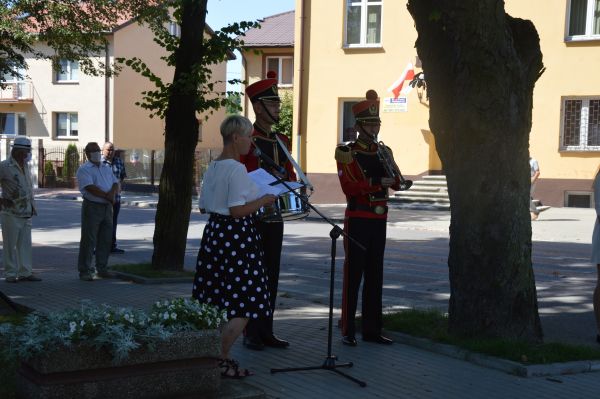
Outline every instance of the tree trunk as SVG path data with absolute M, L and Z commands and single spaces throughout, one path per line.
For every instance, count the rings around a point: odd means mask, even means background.
M 179 47 L 175 52 L 176 62 L 173 83 L 169 95 L 169 101 L 165 119 L 165 157 L 160 179 L 159 198 L 155 222 L 155 228 L 153 240 L 154 248 L 152 259 L 153 268 L 159 269 L 182 270 L 184 263 L 187 235 L 191 209 L 194 154 L 198 139 L 198 122 L 195 109 L 199 89 L 188 84 L 181 84 L 185 78 L 201 61 L 204 50 L 203 43 L 207 0 L 182 0 L 182 10 L 181 37 Z
M 451 293 L 449 304 L 449 331 L 460 336 L 519 338 L 531 341 L 541 341 L 542 333 L 537 306 L 536 290 L 531 260 L 531 225 L 529 211 L 529 194 L 530 180 L 528 164 L 533 88 L 543 69 L 538 33 L 530 21 L 512 18 L 506 14 L 502 0 L 408 0 L 408 9 L 414 19 L 418 35 L 416 47 L 423 66 L 430 102 L 430 125 L 447 178 L 451 209 L 449 268 Z

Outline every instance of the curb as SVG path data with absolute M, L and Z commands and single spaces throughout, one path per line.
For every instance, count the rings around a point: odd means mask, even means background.
M 386 331 L 386 333 L 393 337 L 397 342 L 461 360 L 467 361 L 480 366 L 498 370 L 521 377 L 542 377 L 573 374 L 600 371 L 600 361 L 576 361 L 561 363 L 526 365 L 516 362 L 491 356 L 476 353 L 450 345 L 446 344 L 437 343 L 427 339 L 412 336 L 398 332 Z
M 118 271 L 110 270 L 110 273 L 115 277 L 127 281 L 129 281 L 140 284 L 159 284 L 182 283 L 187 283 L 191 284 L 193 282 L 193 278 L 185 277 L 161 278 L 148 278 L 137 275 L 132 274 Z

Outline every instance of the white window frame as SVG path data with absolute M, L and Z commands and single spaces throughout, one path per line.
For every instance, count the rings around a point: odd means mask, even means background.
M 278 68 L 275 72 L 277 73 L 278 87 L 292 87 L 294 78 L 294 61 L 293 56 L 267 56 L 265 60 L 265 64 L 268 74 L 269 70 L 269 60 L 274 59 L 278 59 Z M 292 74 L 290 83 L 282 83 L 283 69 L 283 59 L 289 59 L 292 63 Z
M 366 48 L 364 47 L 378 48 L 382 47 L 383 37 L 383 17 L 384 13 L 383 6 L 383 0 L 374 1 L 364 0 L 345 0 L 344 13 L 344 47 L 347 48 Z M 367 43 L 367 5 L 373 6 L 377 5 L 381 6 L 381 19 L 379 36 L 380 34 L 380 41 L 377 43 Z M 359 43 L 348 43 L 348 6 L 360 6 L 361 10 L 360 41 Z
M 588 132 L 589 100 L 600 100 L 600 95 L 596 96 L 561 97 L 560 142 L 559 151 L 584 151 L 588 152 L 595 151 L 600 151 L 600 145 L 596 146 L 587 146 Z M 579 145 L 576 146 L 572 145 L 565 145 L 565 103 L 570 100 L 582 100 L 581 114 L 580 117 L 581 123 L 579 129 Z
M 570 24 L 572 4 L 572 0 L 567 1 L 566 19 L 565 28 L 566 28 L 565 35 L 565 41 L 581 41 L 596 40 L 600 40 L 600 34 L 593 34 L 594 24 L 594 9 L 596 4 L 596 0 L 587 0 L 586 24 L 585 33 L 581 35 L 570 35 Z M 600 9 L 595 11 L 600 12 Z
M 339 101 L 338 114 L 339 122 L 338 143 L 346 143 L 351 141 L 344 140 L 344 105 L 347 103 L 357 103 L 362 100 L 359 98 L 340 98 Z M 351 107 L 350 109 L 349 113 L 352 113 Z M 358 133 L 355 134 L 358 135 Z
M 55 112 L 54 122 L 55 126 L 55 136 L 57 140 L 71 140 L 74 138 L 78 138 L 79 136 L 78 131 L 79 133 L 79 118 L 77 112 Z M 62 136 L 58 134 L 59 132 L 59 115 L 67 115 L 67 134 Z M 71 120 L 73 115 L 77 116 L 77 135 L 73 135 L 73 130 L 71 125 L 73 120 Z
M 26 113 L 16 112 L 0 112 L 0 113 L 5 114 L 12 114 L 15 116 L 14 119 L 14 128 L 15 134 L 0 133 L 1 138 L 2 137 L 9 137 L 26 136 L 27 132 Z M 19 132 L 20 122 L 19 122 L 21 118 L 25 121 L 25 129 L 22 135 Z
M 64 59 L 60 59 L 59 64 L 66 61 L 66 67 L 64 71 L 62 69 L 62 65 L 60 70 L 56 70 L 54 76 L 56 83 L 79 83 L 79 61 L 72 61 Z M 77 69 L 77 77 L 74 79 L 72 75 L 74 70 L 73 65 L 76 64 L 77 66 L 76 71 Z M 60 77 L 62 71 L 69 77 L 66 79 L 61 79 Z

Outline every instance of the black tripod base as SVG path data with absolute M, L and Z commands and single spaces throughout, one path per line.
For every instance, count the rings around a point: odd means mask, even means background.
M 337 356 L 330 356 L 325 359 L 324 363 L 320 366 L 299 367 L 293 368 L 271 369 L 271 373 L 299 371 L 321 370 L 327 370 L 332 371 L 356 383 L 362 387 L 366 387 L 366 382 L 357 379 L 336 369 L 338 368 L 347 367 L 353 367 L 353 362 L 341 363 L 336 364 Z

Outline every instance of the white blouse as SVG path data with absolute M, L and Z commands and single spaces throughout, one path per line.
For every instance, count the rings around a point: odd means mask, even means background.
M 248 175 L 246 168 L 242 163 L 232 159 L 226 159 L 224 160 L 212 161 L 209 165 L 204 175 L 200 193 L 199 204 L 200 209 L 204 209 L 208 213 L 216 213 L 224 215 L 230 215 L 229 207 L 231 207 L 243 205 L 258 198 L 259 191 L 258 188 Z

